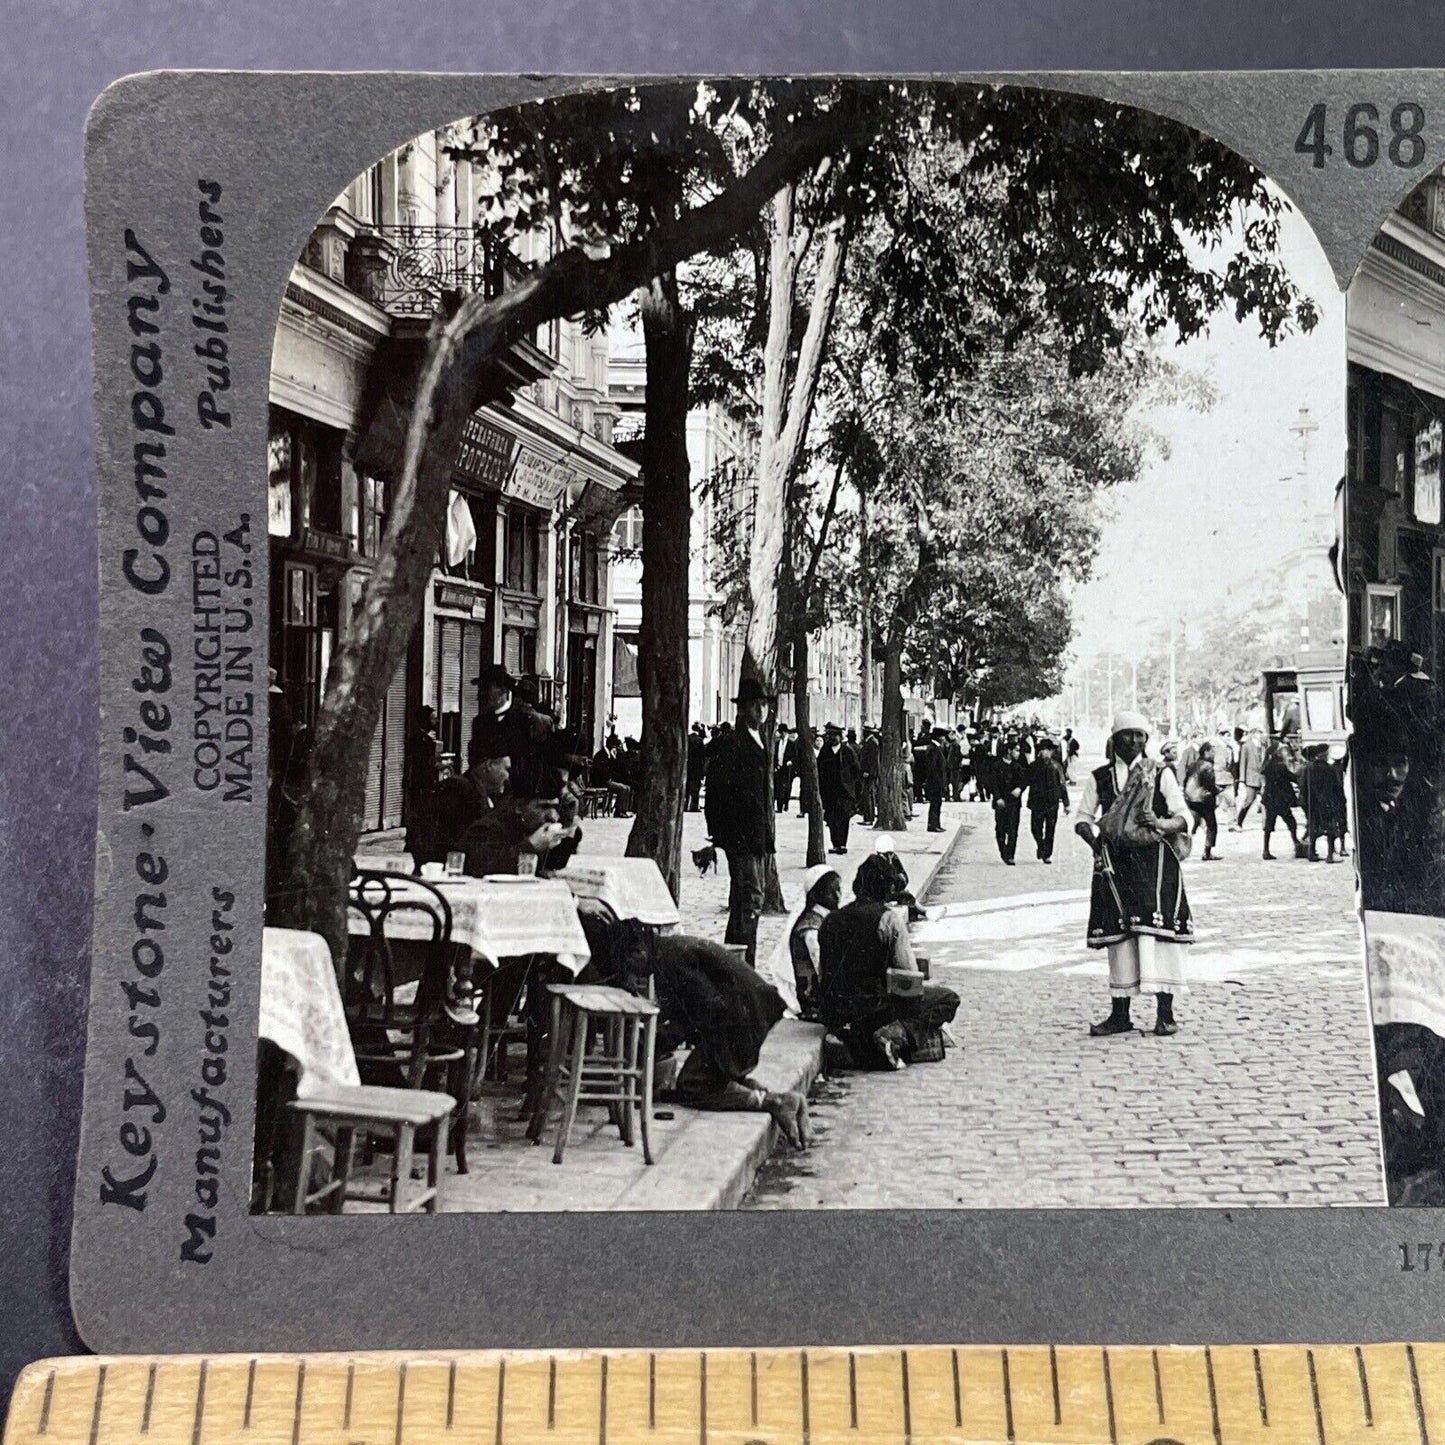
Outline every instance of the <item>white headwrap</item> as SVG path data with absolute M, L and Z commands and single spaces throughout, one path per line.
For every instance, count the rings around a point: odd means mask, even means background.
M 1148 720 L 1140 713 L 1125 710 L 1115 714 L 1111 727 L 1111 737 L 1127 731 L 1137 731 L 1143 733 L 1147 738 L 1151 731 Z
M 790 945 L 793 928 L 807 907 L 807 896 L 826 875 L 839 873 L 836 868 L 825 863 L 811 866 L 802 874 L 803 893 L 798 905 L 791 910 L 785 924 L 780 947 L 766 959 L 759 955 L 757 968 L 760 975 L 777 989 L 790 1013 L 796 1016 L 799 1008 L 792 968 Z

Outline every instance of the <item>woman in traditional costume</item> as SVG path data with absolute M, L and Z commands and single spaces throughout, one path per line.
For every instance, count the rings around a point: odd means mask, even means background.
M 1158 998 L 1154 1034 L 1169 1037 L 1179 1030 L 1173 1014 L 1174 995 L 1186 991 L 1185 946 L 1193 941 L 1192 922 L 1179 861 L 1171 841 L 1177 834 L 1188 840 L 1191 815 L 1175 773 L 1145 755 L 1150 726 L 1141 714 L 1121 711 L 1113 720 L 1107 762 L 1085 777 L 1074 819 L 1075 831 L 1095 853 L 1087 941 L 1089 948 L 1108 950 L 1111 1016 L 1089 1028 L 1094 1037 L 1131 1032 L 1130 999 L 1151 992 Z

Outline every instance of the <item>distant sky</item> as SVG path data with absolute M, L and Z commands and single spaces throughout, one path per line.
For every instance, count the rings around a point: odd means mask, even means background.
M 1320 521 L 1331 516 L 1334 489 L 1345 468 L 1345 381 L 1344 300 L 1309 226 L 1291 210 L 1281 220 L 1281 261 L 1321 313 L 1320 323 L 1306 336 L 1294 335 L 1271 350 L 1254 322 L 1238 323 L 1229 313 L 1216 318 L 1205 334 L 1168 352 L 1179 364 L 1209 377 L 1219 397 L 1210 412 L 1164 409 L 1144 413 L 1150 426 L 1171 441 L 1170 457 L 1152 461 L 1139 481 L 1115 492 L 1094 577 L 1076 596 L 1075 659 L 1087 659 L 1109 648 L 1126 654 L 1132 642 L 1174 619 L 1201 618 L 1219 606 L 1225 587 L 1248 580 L 1306 541 L 1319 540 Z M 1293 431 L 1302 405 L 1319 428 L 1309 440 L 1307 472 L 1301 474 L 1301 440 Z

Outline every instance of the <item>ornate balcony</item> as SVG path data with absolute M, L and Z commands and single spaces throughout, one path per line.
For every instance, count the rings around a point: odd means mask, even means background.
M 447 295 L 479 293 L 489 297 L 500 294 L 510 278 L 518 277 L 525 269 L 514 256 L 493 246 L 479 227 L 403 225 L 383 226 L 351 243 L 349 259 L 355 274 L 347 280 L 383 310 L 397 317 L 429 318 L 438 311 Z

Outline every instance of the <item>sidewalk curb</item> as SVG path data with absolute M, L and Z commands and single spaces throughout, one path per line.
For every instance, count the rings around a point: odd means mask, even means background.
M 666 1168 L 646 1172 L 616 1201 L 615 1208 L 630 1211 L 718 1211 L 738 1209 L 762 1166 L 772 1154 L 783 1136 L 767 1115 L 758 1113 L 721 1114 L 697 1111 L 667 1150 Z M 770 1031 L 753 1077 L 770 1091 L 808 1093 L 823 1071 L 823 1027 L 796 1019 L 783 1019 Z M 916 886 L 916 898 L 925 900 L 938 874 L 970 826 L 960 818 Z M 769 960 L 774 968 L 787 962 L 788 940 L 780 937 Z
M 667 1172 L 646 1175 L 627 1191 L 616 1207 L 631 1210 L 730 1210 L 738 1207 L 781 1138 L 781 1133 L 765 1114 L 699 1114 L 669 1149 Z M 772 1091 L 808 1094 L 822 1072 L 824 1031 L 820 1025 L 784 1018 L 770 1032 L 754 1077 Z M 921 904 L 968 827 L 959 819 L 914 893 Z M 784 936 L 774 948 L 771 963 L 775 967 L 786 960 L 788 941 Z
M 688 1110 L 688 1123 L 668 1147 L 665 1167 L 647 1171 L 612 1205 L 615 1209 L 658 1211 L 736 1210 L 782 1135 L 767 1115 L 759 1113 L 716 1113 Z M 770 1031 L 753 1077 L 770 1091 L 807 1093 L 821 1070 L 823 1031 L 820 1025 L 784 1019 Z

